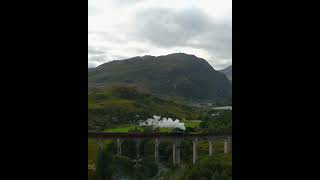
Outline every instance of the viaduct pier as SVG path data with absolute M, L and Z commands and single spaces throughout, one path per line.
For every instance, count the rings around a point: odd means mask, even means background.
M 197 162 L 198 156 L 197 146 L 199 141 L 207 141 L 209 150 L 209 156 L 212 156 L 214 152 L 213 141 L 220 139 L 224 139 L 224 153 L 230 153 L 232 146 L 232 134 L 198 134 L 176 133 L 118 133 L 96 132 L 88 132 L 88 139 L 96 139 L 101 151 L 102 149 L 104 140 L 116 140 L 117 146 L 117 154 L 120 155 L 122 150 L 121 147 L 122 142 L 127 139 L 131 139 L 136 141 L 136 157 L 139 158 L 140 156 L 140 141 L 143 139 L 154 139 L 154 157 L 157 164 L 159 163 L 159 145 L 162 139 L 164 140 L 172 142 L 172 156 L 174 164 L 180 165 L 180 151 L 181 147 L 180 144 L 182 140 L 188 140 L 192 141 L 193 145 L 193 156 L 192 162 L 195 163 Z

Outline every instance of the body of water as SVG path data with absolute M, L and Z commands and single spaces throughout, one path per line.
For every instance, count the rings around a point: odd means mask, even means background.
M 215 107 L 212 109 L 219 110 L 232 110 L 232 106 L 223 106 L 219 107 Z

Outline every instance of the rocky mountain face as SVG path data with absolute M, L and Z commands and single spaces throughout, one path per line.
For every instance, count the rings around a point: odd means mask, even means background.
M 231 98 L 232 90 L 232 86 L 226 75 L 219 71 L 217 71 L 205 60 L 192 55 L 181 53 L 175 53 L 169 55 L 154 57 L 156 56 L 150 56 L 134 57 L 129 59 L 112 61 L 101 65 L 95 68 L 88 69 L 88 89 L 115 86 L 134 86 L 144 91 L 164 97 L 173 97 L 185 99 L 200 100 L 225 100 Z

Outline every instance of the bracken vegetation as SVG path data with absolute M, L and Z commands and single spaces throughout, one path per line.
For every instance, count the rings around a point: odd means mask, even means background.
M 89 130 L 99 130 L 107 128 L 114 127 L 118 126 L 122 124 L 137 124 L 138 120 L 144 120 L 153 116 L 154 115 L 158 115 L 164 117 L 169 117 L 182 120 L 187 119 L 198 119 L 200 114 L 202 113 L 200 108 L 191 107 L 186 105 L 178 104 L 172 101 L 167 101 L 151 95 L 139 92 L 136 88 L 132 87 L 119 87 L 121 86 L 104 89 L 99 89 L 90 91 L 88 95 L 89 106 L 88 109 L 88 124 Z

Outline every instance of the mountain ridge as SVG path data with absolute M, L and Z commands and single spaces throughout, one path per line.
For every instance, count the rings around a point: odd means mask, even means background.
M 232 91 L 231 84 L 230 82 L 224 74 L 214 69 L 205 59 L 197 57 L 193 55 L 182 53 L 175 53 L 161 56 L 152 56 L 148 55 L 144 56 L 138 56 L 123 60 L 116 60 L 105 63 L 93 69 L 88 70 L 88 89 L 93 88 L 106 87 L 115 85 L 134 86 L 146 91 L 163 96 L 170 97 L 179 97 L 184 99 L 203 100 L 212 100 L 214 101 L 230 99 Z
M 219 70 L 221 72 L 225 74 L 230 81 L 232 81 L 232 65 L 229 66 L 223 69 Z

